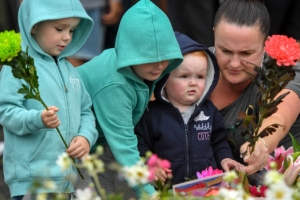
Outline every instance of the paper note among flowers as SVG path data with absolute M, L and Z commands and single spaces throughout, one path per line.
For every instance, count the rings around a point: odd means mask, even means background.
M 218 188 L 222 186 L 224 173 L 219 173 L 221 174 L 217 174 L 189 181 L 174 185 L 173 186 L 173 192 L 174 196 L 210 196 L 214 194 L 216 192 L 218 192 Z

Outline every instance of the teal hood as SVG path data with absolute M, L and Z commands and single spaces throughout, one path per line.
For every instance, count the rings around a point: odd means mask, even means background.
M 19 10 L 18 19 L 20 31 L 22 34 L 22 47 L 25 48 L 28 46 L 33 48 L 37 52 L 43 55 L 48 56 L 39 46 L 31 35 L 31 30 L 34 25 L 42 21 L 50 20 L 54 20 L 66 18 L 76 17 L 81 18 L 78 28 L 74 31 L 72 41 L 68 46 L 58 57 L 67 57 L 73 54 L 79 50 L 84 43 L 88 37 L 92 29 L 93 25 L 93 21 L 87 14 L 79 0 L 23 0 L 20 6 Z M 31 55 L 35 53 L 29 48 L 29 51 Z
M 153 3 L 149 0 L 141 0 L 125 13 L 121 20 L 116 40 L 115 48 L 117 57 L 117 71 L 128 77 L 133 75 L 127 67 L 129 66 L 148 63 L 159 62 L 165 60 L 170 60 L 170 63 L 163 74 L 168 73 L 177 67 L 182 61 L 182 55 L 174 34 L 170 21 L 162 11 Z

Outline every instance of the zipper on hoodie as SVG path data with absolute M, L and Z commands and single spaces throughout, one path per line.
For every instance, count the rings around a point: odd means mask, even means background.
M 190 164 L 189 157 L 189 139 L 188 135 L 189 131 L 188 132 L 188 127 L 185 123 L 184 126 L 185 126 L 185 130 L 186 146 L 186 157 L 187 161 L 186 168 L 187 176 L 191 175 L 188 173 L 190 173 L 189 162 Z
M 57 64 L 57 68 L 59 72 L 61 79 L 63 83 L 63 85 L 65 92 L 66 103 L 67 105 L 66 107 L 68 108 L 69 106 L 68 105 L 68 100 L 67 96 L 68 90 L 65 83 L 62 73 L 59 66 Z M 67 135 L 68 133 L 67 137 L 69 137 L 69 134 L 68 134 L 70 131 L 70 114 L 69 109 L 68 109 L 67 110 L 68 121 L 67 128 L 67 132 L 68 130 Z M 65 138 L 65 140 L 68 140 L 68 138 Z
M 68 89 L 67 88 L 64 80 L 63 77 L 62 73 L 58 65 L 57 66 L 58 70 L 62 80 L 64 88 L 66 93 L 68 93 Z
M 65 83 L 64 78 L 60 69 L 60 67 L 59 67 L 57 62 L 56 61 L 56 65 L 60 75 L 61 79 L 63 83 L 63 85 L 65 92 L 66 104 L 68 105 L 65 107 L 69 108 L 68 104 L 68 100 L 67 96 L 68 90 Z M 70 114 L 69 109 L 67 109 L 68 123 L 66 126 L 66 137 L 68 138 L 63 138 L 67 141 L 69 140 L 70 134 L 69 136 L 70 130 Z M 72 167 L 68 169 L 68 174 L 72 174 Z

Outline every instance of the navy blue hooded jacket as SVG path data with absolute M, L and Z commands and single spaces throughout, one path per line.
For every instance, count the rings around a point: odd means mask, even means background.
M 216 85 L 219 77 L 219 69 L 214 55 L 204 46 L 194 41 L 185 35 L 175 32 L 176 37 L 181 49 L 183 55 L 189 52 L 198 51 L 204 51 L 208 58 L 208 67 L 206 85 L 203 94 L 196 103 L 195 109 L 186 125 L 179 110 L 170 103 L 164 96 L 163 89 L 169 75 L 167 75 L 157 83 L 154 93 L 156 100 L 149 103 L 148 107 L 140 121 L 135 128 L 136 133 L 138 137 L 138 146 L 141 156 L 145 156 L 146 151 L 150 151 L 159 157 L 170 161 L 173 175 L 172 184 L 184 182 L 188 178 L 195 178 L 197 171 L 201 172 L 210 166 L 214 168 L 222 169 L 219 163 L 225 158 L 233 158 L 230 147 L 226 139 L 226 134 L 224 124 L 221 116 L 218 110 L 208 98 L 210 94 Z

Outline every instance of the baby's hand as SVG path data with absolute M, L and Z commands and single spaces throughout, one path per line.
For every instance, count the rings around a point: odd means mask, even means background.
M 56 113 L 59 109 L 58 108 L 54 106 L 50 106 L 49 108 L 48 106 L 48 110 L 44 110 L 41 115 L 42 120 L 44 124 L 47 128 L 56 128 L 60 125 L 60 121 Z
M 75 158 L 79 158 L 79 159 L 84 157 L 89 154 L 90 148 L 90 146 L 88 140 L 82 136 L 78 136 L 74 138 L 73 139 L 70 144 L 68 149 L 66 151 L 69 155 L 71 157 Z
M 158 168 L 155 173 L 154 181 L 160 180 L 163 184 L 164 183 L 168 177 L 167 173 L 171 173 L 172 171 L 171 169 L 165 168 Z
M 226 158 L 221 161 L 221 165 L 224 171 L 229 171 L 233 169 L 237 170 L 235 171 L 240 171 L 241 169 L 241 164 L 234 160 L 229 158 Z

